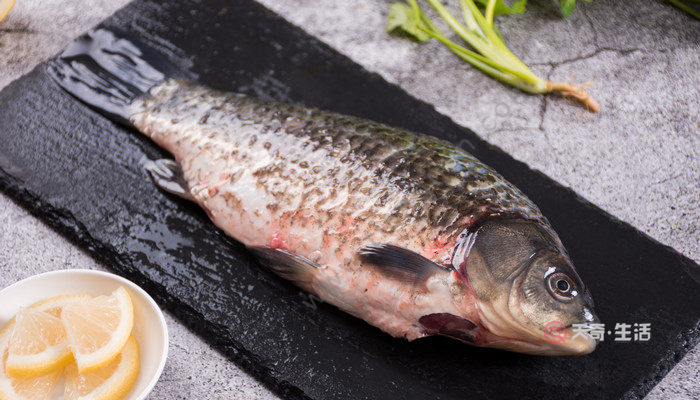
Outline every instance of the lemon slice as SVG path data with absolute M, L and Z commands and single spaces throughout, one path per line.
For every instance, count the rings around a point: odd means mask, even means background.
M 89 299 L 88 295 L 61 295 L 40 302 L 20 311 L 17 317 L 10 321 L 4 329 L 9 337 L 7 359 L 3 364 L 3 368 L 7 370 L 8 375 L 15 377 L 29 377 L 41 375 L 62 367 L 73 358 L 65 343 L 65 334 L 63 326 L 59 318 L 62 310 L 65 305 L 75 301 Z M 48 332 L 48 337 L 42 337 Z
M 8 327 L 0 333 L 0 400 L 44 400 L 48 399 L 62 372 L 60 369 L 44 375 L 30 378 L 12 378 L 7 376 L 5 369 L 5 364 L 8 357 L 8 348 L 13 329 L 12 328 L 13 322 L 11 322 Z
M 5 367 L 8 375 L 12 377 L 32 377 L 42 375 L 64 367 L 73 358 L 66 342 L 66 334 L 60 319 L 47 313 L 31 308 L 23 308 L 17 314 L 14 322 L 13 331 L 8 344 L 8 354 Z
M 118 356 L 100 368 L 84 374 L 79 374 L 75 363 L 71 363 L 66 369 L 65 398 L 69 400 L 104 400 L 121 399 L 125 397 L 135 384 L 140 368 L 140 361 L 138 345 L 133 336 L 129 336 L 124 348 Z
M 58 318 L 60 318 L 61 313 L 64 306 L 76 301 L 90 299 L 90 295 L 59 295 L 36 303 L 29 307 L 29 308 L 38 310 Z M 14 317 L 3 329 L 2 332 L 9 329 L 14 326 L 15 319 Z
M 10 11 L 14 5 L 15 4 L 15 0 L 0 0 L 0 22 L 3 20 Z
M 69 345 L 76 362 L 79 374 L 94 371 L 107 364 L 120 354 L 131 334 L 134 316 L 132 301 L 126 290 L 121 287 L 108 296 L 101 296 L 89 299 L 81 299 L 66 305 L 63 309 L 61 316 L 66 332 Z
M 72 295 L 61 295 L 50 298 L 39 302 L 31 306 L 30 308 L 39 310 L 55 317 L 60 318 L 63 307 L 73 302 L 82 300 L 86 300 L 91 298 L 91 296 L 82 294 L 76 295 L 70 294 Z

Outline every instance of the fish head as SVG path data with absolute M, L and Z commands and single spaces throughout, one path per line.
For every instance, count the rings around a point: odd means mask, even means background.
M 548 355 L 581 355 L 591 353 L 596 348 L 596 342 L 583 328 L 599 321 L 594 313 L 592 297 L 574 267 L 558 237 L 551 228 L 537 222 L 515 219 L 493 219 L 487 221 L 465 236 L 463 241 L 456 249 L 453 260 L 454 267 L 463 277 L 476 298 L 479 321 L 484 331 L 480 336 L 478 345 L 531 354 Z

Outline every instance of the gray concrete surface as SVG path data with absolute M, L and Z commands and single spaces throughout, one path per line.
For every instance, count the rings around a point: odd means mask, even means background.
M 601 113 L 595 115 L 559 97 L 529 96 L 501 85 L 470 68 L 436 43 L 420 45 L 385 35 L 383 27 L 390 0 L 260 0 L 262 3 L 372 71 L 379 74 L 495 144 L 574 190 L 600 207 L 697 261 L 700 257 L 698 234 L 698 156 L 700 64 L 700 24 L 658 0 L 628 2 L 604 0 L 582 5 L 567 21 L 560 18 L 549 1 L 530 2 L 527 14 L 503 18 L 499 26 L 510 48 L 545 78 L 578 82 L 596 81 L 588 90 L 601 104 Z M 18 6 L 0 26 L 0 89 L 64 46 L 68 41 L 121 6 L 126 0 L 18 0 Z M 171 318 L 173 344 L 170 362 L 153 398 L 223 398 L 274 397 Z M 40 271 L 71 266 L 100 266 L 0 194 L 0 287 Z M 695 347 L 649 395 L 650 399 L 700 398 L 700 349 Z

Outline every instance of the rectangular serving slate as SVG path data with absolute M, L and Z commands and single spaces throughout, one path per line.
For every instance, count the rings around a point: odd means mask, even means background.
M 0 92 L 0 189 L 119 273 L 141 285 L 162 304 L 229 357 L 285 397 L 329 399 L 489 399 L 521 397 L 576 398 L 642 397 L 699 340 L 698 264 L 619 221 L 538 172 L 532 170 L 384 80 L 366 70 L 252 1 L 136 1 L 110 17 L 103 25 L 129 31 L 166 54 L 177 64 L 196 73 L 203 83 L 222 90 L 238 91 L 269 99 L 296 102 L 379 121 L 454 141 L 503 174 L 538 204 L 560 234 L 584 280 L 590 285 L 600 316 L 610 330 L 616 322 L 652 324 L 652 339 L 648 342 L 618 343 L 609 335 L 593 354 L 579 358 L 530 356 L 473 348 L 447 339 L 431 338 L 411 343 L 392 338 L 377 329 L 326 304 L 316 304 L 296 288 L 259 267 L 242 246 L 222 235 L 196 206 L 161 193 L 140 166 L 141 159 L 165 156 L 162 151 L 137 133 L 114 124 L 62 92 L 48 77 L 43 64 Z

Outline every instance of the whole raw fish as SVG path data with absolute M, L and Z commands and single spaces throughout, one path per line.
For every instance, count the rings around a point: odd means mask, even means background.
M 50 73 L 65 90 L 107 115 L 136 128 L 174 156 L 174 160 L 158 160 L 148 166 L 156 182 L 161 188 L 199 203 L 219 228 L 251 249 L 271 270 L 324 300 L 395 336 L 412 340 L 431 335 L 446 335 L 474 345 L 537 354 L 562 355 L 590 353 L 597 343 L 587 334 L 573 334 L 572 325 L 596 322 L 592 300 L 555 232 L 536 206 L 496 172 L 449 142 L 368 121 L 296 105 L 275 103 L 209 89 L 187 79 L 159 54 L 119 33 L 99 29 L 81 37 L 50 64 Z

